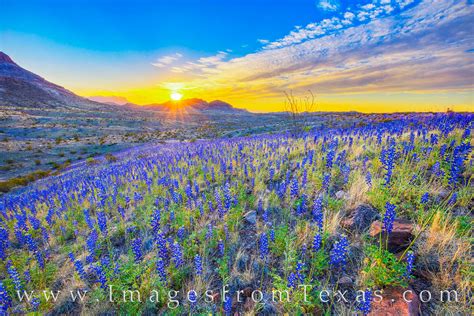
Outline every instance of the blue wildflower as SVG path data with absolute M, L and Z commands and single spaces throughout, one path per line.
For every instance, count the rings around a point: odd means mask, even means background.
M 269 250 L 268 245 L 268 238 L 265 232 L 260 235 L 260 243 L 259 241 L 260 249 L 260 257 L 261 259 L 265 259 L 268 254 Z
M 143 259 L 142 248 L 142 239 L 138 237 L 133 240 L 132 239 L 131 245 L 134 256 L 135 262 L 139 262 Z
M 194 262 L 195 272 L 196 275 L 202 275 L 203 272 L 202 267 L 202 259 L 200 255 L 198 254 L 196 254 L 194 258 Z
M 396 215 L 396 214 L 395 210 L 396 206 L 388 202 L 387 201 L 385 208 L 385 212 L 383 220 L 383 229 L 387 234 L 391 233 L 393 229 L 393 225 Z
M 371 306 L 373 298 L 372 292 L 369 288 L 368 290 L 364 291 L 363 299 L 359 304 L 358 309 L 364 314 L 362 315 L 367 315 L 369 314 L 371 310 Z
M 342 236 L 339 241 L 335 241 L 333 248 L 330 253 L 330 264 L 336 267 L 340 267 L 344 268 L 345 265 L 347 260 L 347 248 L 349 245 L 348 239 L 344 236 Z

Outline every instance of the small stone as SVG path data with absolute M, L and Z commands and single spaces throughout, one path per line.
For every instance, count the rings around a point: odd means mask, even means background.
M 247 265 L 249 260 L 249 256 L 246 254 L 242 254 L 238 259 L 237 263 L 237 267 L 238 271 L 242 273 L 243 272 L 247 269 Z
M 245 220 L 249 223 L 253 225 L 257 224 L 256 223 L 257 216 L 256 218 L 256 213 L 255 211 L 251 211 L 249 212 L 244 215 Z
M 360 233 L 366 231 L 370 226 L 373 221 L 380 218 L 380 214 L 375 208 L 368 204 L 361 204 L 358 206 L 349 212 L 349 213 L 341 222 L 341 226 L 349 230 L 358 232 Z
M 395 219 L 392 232 L 388 235 L 388 250 L 392 252 L 397 252 L 407 247 L 410 243 L 413 237 L 413 231 L 414 225 L 411 221 L 404 219 Z M 369 232 L 370 236 L 379 238 L 380 233 L 385 241 L 386 237 L 386 233 L 382 233 L 382 228 L 382 223 L 378 220 L 373 222 L 370 228 Z
M 335 194 L 336 198 L 339 199 L 346 199 L 346 193 L 344 191 L 340 190 L 341 191 L 337 191 Z
M 253 289 L 251 287 L 247 287 L 243 290 L 242 294 L 243 292 L 243 296 L 248 297 L 249 297 L 252 295 Z
M 351 278 L 347 276 L 344 276 L 340 278 L 337 282 L 337 284 L 341 286 L 341 287 L 350 286 L 354 283 L 353 282 Z
M 382 295 L 383 299 L 381 301 L 375 300 L 372 303 L 372 308 L 369 314 L 371 316 L 381 315 L 394 316 L 415 316 L 420 315 L 420 302 L 417 295 L 415 291 L 411 288 L 404 289 L 400 287 L 390 287 L 383 290 Z

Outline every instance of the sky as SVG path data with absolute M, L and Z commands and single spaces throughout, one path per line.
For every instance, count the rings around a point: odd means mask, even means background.
M 120 1 L 0 0 L 0 49 L 23 67 L 82 96 L 107 96 L 139 104 L 161 103 L 167 101 L 172 93 L 182 94 L 184 98 L 221 99 L 237 107 L 259 112 L 284 110 L 286 91 L 303 98 L 311 91 L 316 97 L 316 111 L 396 112 L 401 111 L 444 111 L 448 108 L 459 111 L 474 111 L 474 1 L 398 0 L 370 0 L 358 1 L 336 0 L 264 0 L 190 0 Z

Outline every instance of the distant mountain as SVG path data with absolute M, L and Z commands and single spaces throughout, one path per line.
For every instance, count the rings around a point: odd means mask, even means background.
M 160 104 L 150 104 L 142 106 L 143 109 L 152 110 L 175 112 L 200 113 L 207 113 L 211 112 L 222 113 L 248 113 L 248 111 L 241 109 L 234 108 L 231 104 L 220 100 L 215 100 L 210 102 L 200 99 L 194 98 L 177 101 L 168 101 L 164 103 Z
M 167 112 L 180 112 L 184 114 L 244 114 L 249 112 L 245 110 L 235 108 L 230 104 L 220 100 L 208 102 L 202 99 L 194 98 L 177 101 L 170 101 L 160 104 L 150 104 L 142 106 L 131 103 L 124 97 L 114 96 L 110 97 L 100 96 L 95 96 L 87 98 L 81 97 L 66 89 L 60 86 L 50 82 L 39 76 L 21 67 L 12 60 L 7 54 L 0 52 L 0 106 L 6 106 L 19 108 L 48 109 L 56 109 L 59 111 L 63 109 L 72 110 L 100 110 L 116 112 L 118 107 L 120 110 L 138 112 L 149 110 Z
M 124 105 L 130 102 L 124 97 L 118 96 L 89 96 L 91 97 L 87 97 L 87 99 L 97 102 L 113 105 Z
M 86 109 L 104 109 L 111 106 L 95 102 L 79 96 L 68 90 L 60 86 L 50 82 L 39 76 L 19 66 L 6 54 L 0 51 L 0 106 L 24 107 L 40 109 L 49 108 Z

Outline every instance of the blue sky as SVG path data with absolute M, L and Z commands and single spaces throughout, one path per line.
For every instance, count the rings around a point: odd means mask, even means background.
M 283 91 L 293 90 L 299 94 L 309 89 L 318 93 L 323 109 L 372 111 L 376 108 L 389 111 L 413 109 L 419 110 L 440 109 L 454 105 L 463 110 L 472 106 L 473 74 L 473 35 L 466 32 L 474 26 L 472 1 L 386 0 L 343 1 L 339 0 L 246 1 L 21 1 L 2 0 L 0 15 L 0 49 L 8 54 L 21 65 L 82 95 L 121 96 L 139 104 L 165 101 L 172 91 L 178 91 L 187 97 L 220 98 L 257 111 L 281 110 Z

